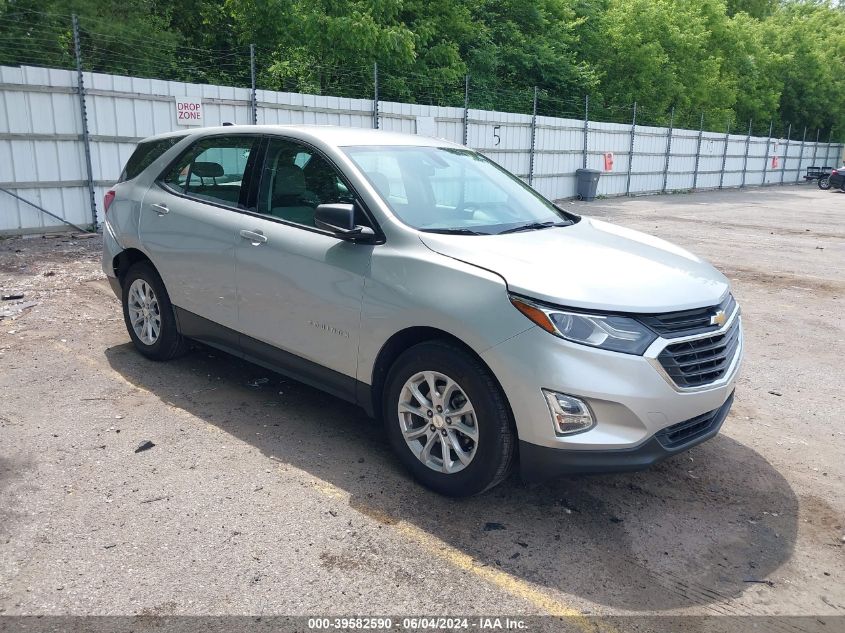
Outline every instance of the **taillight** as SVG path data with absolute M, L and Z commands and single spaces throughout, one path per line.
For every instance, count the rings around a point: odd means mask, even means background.
M 115 196 L 115 190 L 109 190 L 104 196 L 104 210 L 106 214 L 108 212 L 109 208 L 113 201 Z
M 838 175 L 839 171 L 837 169 L 833 169 L 831 173 L 831 175 Z

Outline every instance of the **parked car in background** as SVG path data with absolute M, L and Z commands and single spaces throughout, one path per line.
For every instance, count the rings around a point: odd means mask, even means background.
M 838 169 L 833 169 L 830 173 L 819 178 L 818 184 L 819 188 L 824 190 L 831 189 L 836 189 L 845 190 L 845 160 L 843 166 Z
M 740 310 L 726 278 L 710 265 L 681 248 L 651 236 L 565 211 L 480 154 L 444 140 L 367 130 L 324 127 L 234 126 L 162 135 L 141 142 L 106 201 L 103 268 L 122 305 L 128 333 L 139 352 L 155 361 L 173 358 L 194 339 L 323 389 L 381 418 L 398 457 L 420 482 L 441 493 L 458 496 L 479 493 L 503 480 L 516 460 L 525 479 L 536 480 L 563 474 L 641 469 L 716 435 L 730 410 L 743 350 Z
M 823 190 L 829 189 L 830 187 L 829 177 L 833 169 L 829 166 L 819 167 L 821 166 L 808 166 L 804 178 L 807 181 L 816 181 L 819 188 Z

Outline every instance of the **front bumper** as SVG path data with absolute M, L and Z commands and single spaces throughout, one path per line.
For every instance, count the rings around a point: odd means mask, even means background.
M 524 474 L 532 479 L 531 468 L 543 473 L 600 472 L 643 468 L 715 435 L 729 411 L 743 353 L 741 322 L 737 348 L 729 369 L 718 381 L 699 388 L 682 389 L 662 371 L 656 358 L 662 347 L 671 342 L 660 339 L 642 356 L 616 353 L 567 342 L 538 328 L 530 329 L 484 352 L 482 357 L 499 380 L 511 405 L 518 432 Z M 595 427 L 581 433 L 561 436 L 555 433 L 548 406 L 542 392 L 544 388 L 577 397 L 587 403 L 596 421 Z M 705 433 L 684 444 L 667 447 L 660 443 L 658 434 L 692 419 L 720 412 L 720 419 Z
M 699 423 L 700 429 L 685 440 L 675 442 L 667 441 L 667 434 L 658 433 L 640 445 L 632 448 L 611 450 L 563 450 L 541 446 L 520 440 L 520 470 L 523 480 L 527 482 L 539 482 L 565 475 L 580 474 L 592 474 L 633 471 L 647 468 L 667 458 L 687 450 L 715 436 L 719 431 L 730 410 L 733 400 L 733 393 L 725 403 Z M 695 421 L 702 415 L 689 421 L 695 426 Z

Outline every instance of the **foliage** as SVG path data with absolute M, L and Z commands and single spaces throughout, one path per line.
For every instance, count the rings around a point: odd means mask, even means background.
M 823 133 L 833 127 L 836 134 L 841 138 L 845 129 L 845 71 L 845 10 L 821 4 L 802 3 L 794 2 L 785 6 L 767 23 L 768 37 L 776 49 L 787 55 L 787 60 L 778 66 L 777 72 L 783 88 L 779 99 L 781 120 L 797 126 L 807 125 L 809 129 L 821 128 Z
M 803 126 L 845 133 L 845 10 L 830 0 L 178 0 L 0 0 L 0 64 L 73 67 L 75 63 L 70 13 L 79 15 L 84 66 L 87 70 L 198 82 L 249 85 L 249 46 L 254 43 L 259 87 L 371 99 L 374 87 L 373 62 L 379 63 L 379 91 L 382 99 L 462 106 L 465 76 L 470 75 L 471 106 L 513 111 L 530 111 L 534 85 L 539 89 L 541 114 L 580 115 L 588 93 L 592 118 L 629 121 L 636 101 L 641 124 L 664 124 L 674 109 L 676 125 L 697 126 L 703 112 L 706 128 L 744 130 L 751 118 L 758 132 L 774 120 L 776 131 L 783 132 L 791 122 L 795 136 Z

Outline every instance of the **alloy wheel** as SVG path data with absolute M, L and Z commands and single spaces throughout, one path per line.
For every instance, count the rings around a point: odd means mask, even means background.
M 131 326 L 135 334 L 142 343 L 149 346 L 154 344 L 159 338 L 161 330 L 161 316 L 159 302 L 151 286 L 144 279 L 138 278 L 133 281 L 129 289 L 127 301 L 128 312 Z
M 412 453 L 430 469 L 447 474 L 459 472 L 468 466 L 476 455 L 479 438 L 475 409 L 461 386 L 450 377 L 435 371 L 423 371 L 415 374 L 406 381 L 401 391 L 398 406 L 398 414 L 401 432 Z

